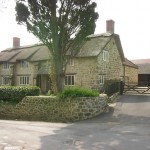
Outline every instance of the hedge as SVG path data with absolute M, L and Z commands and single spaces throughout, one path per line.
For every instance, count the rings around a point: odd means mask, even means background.
M 35 86 L 1 86 L 0 89 L 0 101 L 8 101 L 19 102 L 26 96 L 38 96 L 40 93 L 40 88 Z
M 70 97 L 74 98 L 75 97 L 95 97 L 99 96 L 99 93 L 97 91 L 89 89 L 78 87 L 69 87 L 71 88 L 66 88 L 63 92 L 58 94 L 57 96 L 60 98 L 65 98 Z

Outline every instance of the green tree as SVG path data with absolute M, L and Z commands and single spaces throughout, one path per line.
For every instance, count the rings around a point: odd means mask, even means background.
M 96 3 L 89 0 L 16 0 L 16 20 L 19 24 L 23 24 L 27 26 L 27 30 L 31 32 L 40 39 L 40 41 L 48 47 L 53 61 L 54 68 L 53 73 L 54 71 L 56 82 L 57 92 L 63 91 L 66 66 L 66 55 L 69 54 L 69 59 L 75 55 L 84 41 L 87 36 L 94 33 L 96 27 L 95 22 L 99 16 L 95 11 Z

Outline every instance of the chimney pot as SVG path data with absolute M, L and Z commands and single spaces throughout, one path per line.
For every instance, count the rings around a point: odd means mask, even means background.
M 20 38 L 17 37 L 13 37 L 13 48 L 17 48 L 20 47 Z
M 107 20 L 106 23 L 106 31 L 110 33 L 114 33 L 114 23 L 116 23 L 112 20 Z

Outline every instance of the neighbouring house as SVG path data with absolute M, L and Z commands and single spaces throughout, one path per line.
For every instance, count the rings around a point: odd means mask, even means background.
M 123 64 L 124 64 L 124 76 L 123 74 L 124 78 L 124 82 L 127 84 L 136 84 L 137 86 L 138 80 L 138 66 L 136 65 L 131 61 L 126 58 L 125 59 L 125 60 Z
M 80 86 L 94 89 L 98 89 L 103 86 L 105 81 L 113 79 L 114 80 L 123 80 L 129 83 L 129 82 L 138 83 L 138 67 L 133 63 L 124 57 L 124 55 L 119 35 L 114 33 L 114 20 L 107 20 L 106 25 L 106 33 L 96 35 L 92 35 L 88 36 L 85 42 L 77 54 L 77 55 L 72 58 L 68 63 L 66 71 L 65 80 L 65 86 Z M 45 93 L 51 89 L 51 82 L 49 74 L 51 70 L 50 54 L 48 48 L 43 45 L 36 45 L 21 47 L 19 38 L 15 37 L 13 40 L 13 48 L 8 49 L 4 50 L 0 53 L 0 75 L 1 79 L 0 81 L 0 85 L 36 85 L 40 87 L 42 92 Z
M 0 77 L 1 75 L 0 85 L 18 85 L 23 86 L 32 85 L 36 85 L 40 87 L 43 93 L 47 92 L 50 88 L 50 80 L 49 76 L 50 70 L 50 62 L 49 51 L 47 47 L 42 45 L 36 45 L 21 47 L 18 44 L 19 38 L 14 37 L 16 38 L 13 38 L 13 43 L 17 43 L 11 49 L 7 49 L 1 52 L 0 55 Z
M 136 59 L 138 60 L 133 60 L 131 61 L 139 67 L 138 72 L 138 84 L 142 86 L 150 86 L 150 59 Z

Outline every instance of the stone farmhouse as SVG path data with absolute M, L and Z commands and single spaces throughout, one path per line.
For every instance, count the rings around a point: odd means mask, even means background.
M 65 86 L 78 86 L 90 88 L 94 89 L 98 89 L 103 85 L 106 80 L 122 80 L 129 83 L 129 82 L 136 83 L 138 82 L 138 67 L 133 63 L 124 57 L 124 55 L 119 35 L 114 33 L 114 20 L 107 20 L 106 25 L 106 33 L 95 35 L 91 35 L 87 37 L 86 41 L 81 48 L 77 54 L 77 55 L 72 58 L 68 63 L 65 78 Z M 51 88 L 51 81 L 49 76 L 51 69 L 50 55 L 49 51 L 47 47 L 43 45 L 36 45 L 20 47 L 20 39 L 14 36 L 13 41 L 13 47 L 0 52 L 0 85 L 20 85 L 18 86 L 36 85 L 40 87 L 42 92 L 44 93 L 48 92 Z

